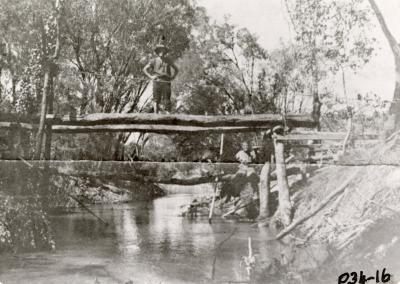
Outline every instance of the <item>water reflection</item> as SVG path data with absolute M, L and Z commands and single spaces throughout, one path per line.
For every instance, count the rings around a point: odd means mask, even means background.
M 178 217 L 181 205 L 188 204 L 195 196 L 188 194 L 175 194 L 151 201 L 139 201 L 128 204 L 100 206 L 92 206 L 92 210 L 109 222 L 110 226 L 105 226 L 85 211 L 78 210 L 74 213 L 53 216 L 52 221 L 58 250 L 54 253 L 31 254 L 22 256 L 16 261 L 0 260 L 0 280 L 6 283 L 23 283 L 27 279 L 32 283 L 93 283 L 96 278 L 102 283 L 122 283 L 131 279 L 136 283 L 209 283 L 212 275 L 214 257 L 215 259 L 214 280 L 218 282 L 241 281 L 247 277 L 244 267 L 240 267 L 242 257 L 248 254 L 247 239 L 252 236 L 254 253 L 256 254 L 258 265 L 268 266 L 273 258 L 281 259 L 283 255 L 289 255 L 292 248 L 278 245 L 267 241 L 271 236 L 267 229 L 253 229 L 250 225 L 224 221 L 216 218 L 211 226 L 206 218 L 191 219 Z M 224 244 L 220 245 L 235 228 L 235 233 Z M 35 261 L 26 262 L 26 258 L 34 258 Z
M 118 246 L 122 257 L 127 257 L 135 255 L 140 252 L 140 238 L 137 226 L 137 222 L 132 216 L 131 211 L 123 210 L 120 215 L 115 214 L 114 217 L 120 219 L 113 221 L 117 224 L 116 229 L 118 241 Z

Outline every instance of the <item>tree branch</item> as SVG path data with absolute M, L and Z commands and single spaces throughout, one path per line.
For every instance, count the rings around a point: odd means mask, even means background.
M 381 12 L 375 1 L 376 0 L 368 0 L 380 24 L 382 30 L 389 42 L 389 44 L 396 58 L 396 60 L 400 60 L 400 47 L 398 43 L 392 33 L 391 33 Z

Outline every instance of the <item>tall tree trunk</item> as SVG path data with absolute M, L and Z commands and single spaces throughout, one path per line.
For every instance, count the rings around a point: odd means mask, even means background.
M 2 74 L 2 70 L 1 61 L 0 64 L 0 104 L 2 103 L 3 97 L 3 87 L 1 83 Z
M 314 46 L 312 56 L 313 63 L 312 74 L 312 85 L 313 91 L 312 89 L 313 95 L 313 107 L 312 114 L 313 118 L 317 123 L 317 131 L 321 130 L 320 122 L 321 110 L 322 103 L 320 102 L 319 95 L 319 69 L 317 63 L 317 58 L 315 48 L 316 50 L 315 44 L 315 40 L 313 43 Z
M 12 97 L 13 103 L 12 103 L 15 108 L 17 104 L 17 100 L 16 87 L 17 81 L 14 75 L 16 74 L 12 73 L 12 78 L 11 82 L 12 90 Z
M 50 91 L 53 90 L 53 79 L 55 76 L 57 71 L 57 67 L 56 62 L 60 54 L 61 44 L 60 17 L 61 19 L 61 4 L 62 0 L 56 0 L 55 6 L 56 32 L 56 39 L 54 53 L 53 55 L 46 54 L 47 44 L 48 44 L 43 21 L 42 22 L 42 39 L 43 51 L 45 55 L 45 62 L 43 67 L 45 72 L 41 106 L 40 119 L 38 132 L 37 132 L 35 152 L 34 159 L 41 159 L 42 146 L 45 130 L 45 122 L 46 114 L 49 109 L 48 100 L 53 104 L 53 93 Z M 49 150 L 50 144 L 47 145 Z M 47 142 L 50 143 L 51 139 Z M 46 156 L 50 156 L 47 153 Z M 53 108 L 51 105 L 51 110 Z
M 376 0 L 368 0 L 380 24 L 382 30 L 388 41 L 393 53 L 395 62 L 395 68 L 396 76 L 395 89 L 392 103 L 390 109 L 390 114 L 395 114 L 395 129 L 400 129 L 400 46 L 396 39 L 390 31 L 387 25 L 383 15 L 380 10 L 375 1 Z
M 346 101 L 348 119 L 347 120 L 347 131 L 346 136 L 343 142 L 342 149 L 343 153 L 345 153 L 347 149 L 347 147 L 351 138 L 351 137 L 353 130 L 353 119 L 352 108 L 349 106 L 348 101 L 347 89 L 344 69 L 342 65 L 341 67 L 342 73 L 342 80 L 343 90 L 345 98 L 345 103 Z
M 347 147 L 349 144 L 350 143 L 352 147 L 353 145 L 350 141 L 352 135 L 353 129 L 353 120 L 351 112 L 351 110 L 348 110 L 349 116 L 347 123 L 347 129 L 345 138 L 343 141 L 342 150 L 343 154 L 346 153 Z
M 115 161 L 123 161 L 124 159 L 124 143 L 125 133 L 121 133 L 117 135 L 113 143 L 114 143 L 114 150 L 113 154 L 111 158 Z
M 42 145 L 45 127 L 45 119 L 47 110 L 47 106 L 48 94 L 49 93 L 51 72 L 49 66 L 45 66 L 46 70 L 44 76 L 44 83 L 43 88 L 41 105 L 40 120 L 39 126 L 36 138 L 35 156 L 33 157 L 37 160 L 40 160 L 41 156 Z
M 290 199 L 289 186 L 287 178 L 285 161 L 284 154 L 284 144 L 280 141 L 275 141 L 276 170 L 279 193 L 279 214 L 282 221 L 285 226 L 287 226 L 291 223 L 292 213 L 292 207 Z
M 319 131 L 321 130 L 320 120 L 321 114 L 321 109 L 322 103 L 321 103 L 319 98 L 318 91 L 314 91 L 313 94 L 313 105 L 312 116 L 314 121 L 316 122 L 317 126 L 316 125 L 317 131 Z
M 51 124 L 50 126 L 46 126 L 45 133 L 45 144 L 44 159 L 46 160 L 50 160 L 51 156 L 51 149 L 52 133 L 52 129 Z M 53 76 L 50 76 L 49 80 L 50 80 L 49 84 L 49 88 L 47 113 L 49 114 L 53 114 L 54 94 L 54 89 Z

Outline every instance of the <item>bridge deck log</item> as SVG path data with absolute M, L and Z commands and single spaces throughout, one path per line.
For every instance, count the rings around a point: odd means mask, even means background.
M 118 124 L 122 125 L 137 124 L 165 125 L 182 126 L 213 127 L 271 127 L 283 124 L 284 120 L 281 114 L 266 114 L 244 115 L 219 115 L 215 116 L 197 115 L 175 114 L 134 113 L 125 114 L 119 113 L 97 113 L 73 117 L 69 116 L 57 117 L 53 115 L 46 115 L 46 122 L 55 125 L 67 125 L 86 126 Z M 285 117 L 286 124 L 291 127 L 315 127 L 316 123 L 310 115 L 287 114 Z
M 221 177 L 223 181 L 225 176 L 228 181 L 230 175 L 233 176 L 238 170 L 239 164 L 233 163 L 201 163 L 179 162 L 172 163 L 162 162 L 133 162 L 93 161 L 29 161 L 30 164 L 37 168 L 45 168 L 48 164 L 48 168 L 51 174 L 56 175 L 73 176 L 85 178 L 89 178 L 116 179 L 130 181 L 140 181 L 152 183 L 186 185 L 194 185 L 208 183 L 214 181 L 216 177 Z M 4 160 L 0 162 L 0 168 L 4 169 L 15 169 L 18 167 L 26 167 L 25 163 L 21 161 Z M 299 171 L 299 165 L 288 167 L 288 174 L 297 174 Z M 259 174 L 263 165 L 261 164 L 250 165 L 255 168 L 256 173 Z M 276 180 L 276 174 L 272 173 L 271 178 Z
M 240 132 L 248 132 L 261 131 L 269 129 L 269 126 L 265 127 L 260 126 L 250 127 L 219 127 L 211 127 L 189 126 L 160 125 L 141 124 L 108 124 L 104 125 L 53 125 L 52 128 L 53 133 L 61 133 L 68 134 L 81 133 L 104 132 L 135 132 L 152 133 L 163 134 L 186 133 L 227 133 L 231 132 L 235 133 Z

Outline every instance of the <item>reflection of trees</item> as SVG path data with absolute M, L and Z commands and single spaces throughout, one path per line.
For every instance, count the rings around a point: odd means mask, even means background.
M 148 227 L 148 225 L 150 222 L 150 213 L 153 208 L 152 204 L 149 202 L 143 202 L 140 206 L 136 207 L 136 210 L 131 213 L 134 213 L 132 217 L 134 218 L 137 225 L 140 226 L 144 226 Z
M 177 278 L 176 272 L 179 271 L 179 278 L 183 281 L 193 281 L 193 279 L 200 279 L 209 277 L 210 253 L 212 253 L 215 241 L 215 237 L 212 227 L 207 223 L 203 222 L 198 219 L 193 221 L 186 218 L 178 217 L 179 209 L 180 205 L 187 204 L 195 197 L 191 196 L 175 196 L 171 198 L 164 198 L 153 201 L 154 209 L 151 213 L 150 226 L 154 257 L 157 257 L 158 265 L 169 277 Z
M 162 255 L 166 257 L 169 255 L 174 259 L 204 255 L 208 254 L 214 243 L 214 236 L 211 228 L 208 223 L 198 222 L 199 221 L 193 222 L 185 218 L 178 217 L 180 204 L 188 204 L 194 196 L 175 196 L 172 198 L 165 198 L 153 201 L 154 209 L 152 212 L 150 223 L 152 236 L 155 243 L 160 242 L 160 248 L 166 253 Z M 191 261 L 202 261 L 198 259 L 196 259 L 191 258 Z
M 8 250 L 21 251 L 19 250 L 49 249 L 54 248 L 54 242 L 48 217 L 47 209 L 44 205 L 45 201 L 43 198 L 46 191 L 44 189 L 45 185 L 42 181 L 43 176 L 43 172 L 25 167 L 12 167 L 5 165 L 0 165 L 0 251 Z
M 120 205 L 117 210 L 112 211 L 113 222 L 115 227 L 115 231 L 117 240 L 117 244 L 119 251 L 124 259 L 128 256 L 137 255 L 140 251 L 140 246 L 142 245 L 142 241 L 145 237 L 142 236 L 139 229 L 139 225 L 142 221 L 137 222 L 136 216 L 141 210 L 132 209 L 130 205 Z

